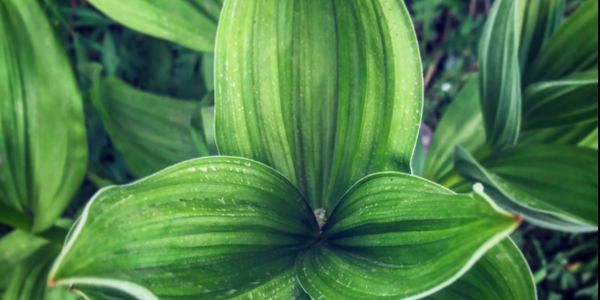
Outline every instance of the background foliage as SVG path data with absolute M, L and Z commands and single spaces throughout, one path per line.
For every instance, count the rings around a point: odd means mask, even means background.
M 198 122 L 204 133 L 200 138 L 208 143 L 205 154 L 216 152 L 211 144 L 212 67 L 212 55 L 199 53 L 165 41 L 142 34 L 126 28 L 105 16 L 84 0 L 43 0 L 50 19 L 61 38 L 78 75 L 78 80 L 85 97 L 85 110 L 89 152 L 88 171 L 76 198 L 66 213 L 67 218 L 76 216 L 89 198 L 100 188 L 107 185 L 126 183 L 151 171 L 136 169 L 135 164 L 127 161 L 127 145 L 112 142 L 108 135 L 112 129 L 103 125 L 104 109 L 110 109 L 110 100 L 94 94 L 94 84 L 99 77 L 114 77 L 122 81 L 101 82 L 122 88 L 126 85 L 130 90 L 112 91 L 140 96 L 141 91 L 177 99 L 182 103 L 189 118 Z M 428 147 L 432 133 L 449 103 L 477 69 L 478 43 L 492 0 L 407 0 L 418 33 L 424 66 L 425 90 L 424 125 L 421 132 L 423 146 Z M 598 287 L 597 264 L 597 234 L 571 234 L 554 232 L 526 225 L 512 236 L 526 256 L 536 277 L 540 299 L 597 299 Z M 582 1 L 568 0 L 567 12 L 573 11 Z M 7 234 L 8 228 L 0 227 L 0 234 Z M 128 126 L 122 123 L 113 126 Z

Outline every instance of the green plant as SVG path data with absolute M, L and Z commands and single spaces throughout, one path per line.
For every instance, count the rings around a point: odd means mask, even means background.
M 496 1 L 482 42 L 480 76 L 470 81 L 444 115 L 425 163 L 424 175 L 462 194 L 410 174 L 422 111 L 422 90 L 420 60 L 412 25 L 402 1 L 265 1 L 227 0 L 220 18 L 215 60 L 216 138 L 222 155 L 185 161 L 129 185 L 106 187 L 92 198 L 76 221 L 58 258 L 49 269 L 58 251 L 50 235 L 69 223 L 59 220 L 51 231 L 41 233 L 49 242 L 17 230 L 0 241 L 0 249 L 22 244 L 25 251 L 4 295 L 10 299 L 41 298 L 46 292 L 39 280 L 49 272 L 49 285 L 67 287 L 80 296 L 101 299 L 207 298 L 411 298 L 534 299 L 537 295 L 529 266 L 508 236 L 523 218 L 503 211 L 492 199 L 537 225 L 580 232 L 597 229 L 597 174 L 597 151 L 575 147 L 597 143 L 597 92 L 597 73 L 591 70 L 598 48 L 582 47 L 550 72 L 540 72 L 542 61 L 554 60 L 576 28 L 586 28 L 592 42 L 595 28 L 587 26 L 597 20 L 597 5 L 589 1 L 553 34 L 562 13 L 561 1 Z M 140 177 L 183 159 L 210 152 L 210 116 L 211 94 L 203 102 L 176 100 L 136 90 L 115 79 L 98 79 L 98 69 L 88 63 L 79 68 L 91 81 L 90 99 L 132 175 Z M 221 1 L 93 1 L 101 10 L 137 30 L 202 51 L 210 51 Z M 101 44 L 106 76 L 122 73 L 112 31 L 103 31 Z M 574 187 L 558 189 L 565 180 L 578 185 L 577 205 L 566 205 L 562 199 Z M 202 54 L 206 91 L 212 91 L 211 54 Z M 548 146 L 555 132 L 578 136 L 560 146 Z M 6 211 L 3 221 L 29 231 L 27 214 L 14 224 L 12 211 Z M 163 114 L 150 117 L 161 106 L 172 111 L 175 119 Z M 15 253 L 0 257 L 8 265 Z M 532 173 L 540 182 L 527 186 Z M 123 5 L 137 13 L 124 15 Z M 94 175 L 94 182 L 104 185 L 105 180 Z M 468 179 L 477 182 L 473 193 Z M 161 80 L 145 83 L 158 87 Z

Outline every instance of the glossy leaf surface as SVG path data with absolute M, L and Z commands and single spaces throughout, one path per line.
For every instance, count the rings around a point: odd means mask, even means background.
M 510 239 L 506 239 L 486 253 L 478 262 L 475 266 L 455 283 L 443 290 L 431 296 L 429 299 L 454 299 L 477 300 L 483 299 L 490 300 L 537 300 L 536 285 L 528 264 L 523 255 L 518 248 Z
M 439 185 L 410 175 L 398 173 L 379 173 L 367 177 L 355 185 L 340 202 L 324 230 L 323 242 L 314 246 L 298 260 L 298 277 L 303 287 L 313 299 L 384 299 L 417 298 L 433 293 L 453 282 L 466 272 L 482 255 L 516 228 L 518 222 L 512 215 L 500 210 L 482 195 L 476 193 L 459 195 Z
M 479 78 L 480 78 L 481 104 L 488 142 L 495 147 L 501 148 L 513 145 L 517 142 L 521 123 L 521 80 L 519 58 L 520 25 L 522 10 L 521 1 L 507 0 L 498 0 L 494 4 L 489 16 L 481 39 L 479 63 L 480 67 Z
M 68 60 L 64 51 L 56 40 L 52 29 L 37 0 L 7 0 L 0 3 L 0 206 L 7 206 L 21 213 L 27 212 L 33 215 L 30 226 L 33 231 L 41 231 L 48 228 L 62 213 L 75 193 L 83 177 L 87 163 L 87 147 L 81 98 Z
M 141 177 L 151 174 L 173 164 L 189 159 L 210 154 L 201 122 L 199 101 L 188 101 L 169 98 L 138 90 L 115 78 L 100 79 L 94 86 L 91 93 L 92 102 L 111 138 L 116 147 L 123 156 L 127 166 L 134 175 Z M 199 118 L 198 124 L 192 125 L 193 118 Z
M 489 194 L 499 203 L 509 209 L 524 215 L 530 222 L 556 230 L 573 231 L 597 231 L 598 219 L 598 181 L 597 177 L 598 159 L 598 150 L 577 147 L 557 146 L 525 146 L 513 148 L 496 154 L 486 159 L 480 165 L 465 149 L 457 149 L 457 168 L 461 174 L 470 179 L 485 185 Z
M 256 1 L 233 0 L 225 2 L 220 21 L 215 59 L 216 89 L 216 130 L 218 147 L 222 154 L 247 157 L 263 162 L 279 170 L 295 184 L 306 197 L 313 208 L 325 208 L 329 215 L 332 206 L 354 182 L 373 172 L 387 170 L 410 171 L 411 158 L 418 133 L 422 103 L 422 77 L 418 46 L 408 13 L 402 0 L 353 1 L 339 0 L 312 1 L 307 0 Z
M 299 193 L 287 180 L 273 170 L 261 164 L 241 158 L 214 157 L 193 160 L 181 163 L 127 186 L 106 188 L 97 194 L 87 206 L 49 276 L 53 284 L 80 287 L 99 293 L 107 289 L 142 299 L 225 299 L 233 297 L 278 298 L 291 298 L 300 291 L 294 276 L 293 268 L 297 253 L 319 233 L 313 216 Z
M 214 42 L 220 8 L 224 0 L 129 0 L 125 1 L 119 0 L 89 0 L 94 6 L 112 18 L 126 26 L 143 33 L 170 41 L 201 52 L 212 52 L 214 48 Z

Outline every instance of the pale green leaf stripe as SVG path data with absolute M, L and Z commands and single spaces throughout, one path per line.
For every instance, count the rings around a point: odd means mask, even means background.
M 598 61 L 598 0 L 587 0 L 557 29 L 555 33 L 542 48 L 538 56 L 530 67 L 526 74 L 525 83 L 530 84 L 535 82 L 544 81 L 557 80 L 567 75 L 591 69 L 597 69 Z
M 499 203 L 507 208 L 525 216 L 527 220 L 537 225 L 557 230 L 578 232 L 596 231 L 598 224 L 598 179 L 597 175 L 598 161 L 598 152 L 595 150 L 571 146 L 546 145 L 542 146 L 521 146 L 497 153 L 485 160 L 480 165 L 465 149 L 457 149 L 456 157 L 457 170 L 469 180 L 483 183 L 486 187 L 489 194 Z
M 522 13 L 519 1 L 509 0 L 498 0 L 494 4 L 489 16 L 481 39 L 479 63 L 480 67 L 480 76 L 481 104 L 488 142 L 493 146 L 501 148 L 513 145 L 517 142 L 521 123 L 521 82 L 519 60 L 519 48 L 520 30 L 519 17 Z
M 78 288 L 77 281 L 86 280 L 84 291 L 95 286 L 105 286 L 98 280 L 112 280 L 143 287 L 160 299 L 219 299 L 254 295 L 257 299 L 274 296 L 289 298 L 299 291 L 291 273 L 297 253 L 318 235 L 318 227 L 310 210 L 297 190 L 280 174 L 262 164 L 245 159 L 228 157 L 210 157 L 183 162 L 132 184 L 102 189 L 89 203 L 66 243 L 50 274 L 50 281 L 56 284 L 74 284 Z M 123 285 L 117 285 L 121 292 L 132 294 L 138 292 Z
M 590 121 L 598 121 L 598 70 L 594 70 L 580 73 L 576 73 L 559 80 L 554 81 L 537 83 L 528 87 L 524 95 L 523 108 L 523 126 L 524 130 L 533 130 L 541 128 L 561 126 Z
M 214 48 L 214 42 L 220 8 L 223 0 L 103 0 L 89 0 L 93 5 L 105 14 L 126 26 L 143 33 L 170 41 L 201 52 L 212 52 Z
M 488 250 L 503 239 L 518 226 L 518 221 L 515 217 L 501 210 L 483 195 L 483 191 L 478 189 L 479 194 L 457 194 L 437 184 L 406 174 L 387 172 L 371 175 L 357 183 L 344 197 L 328 222 L 321 243 L 310 249 L 298 262 L 298 277 L 303 288 L 314 299 L 382 299 L 419 298 L 434 293 L 458 279 Z
M 126 164 L 130 171 L 137 177 L 141 177 L 151 174 L 176 163 L 201 156 L 205 156 L 209 154 L 201 122 L 199 101 L 187 101 L 165 97 L 135 89 L 119 79 L 113 78 L 99 79 L 94 85 L 91 92 L 91 100 L 94 107 L 99 114 L 106 129 L 112 141 L 123 156 Z M 192 119 L 200 119 L 194 127 L 191 123 Z
M 0 203 L 21 212 L 30 211 L 33 215 L 32 230 L 41 231 L 48 228 L 62 213 L 76 191 L 83 177 L 87 163 L 87 145 L 81 98 L 68 60 L 64 51 L 57 42 L 47 18 L 36 0 L 5 0 L 0 3 Z
M 218 147 L 221 153 L 251 158 L 265 163 L 279 170 L 298 186 L 313 208 L 324 208 L 329 212 L 332 206 L 355 181 L 375 171 L 394 170 L 408 171 L 419 128 L 422 103 L 422 77 L 418 45 L 407 10 L 402 0 L 376 0 L 358 1 L 336 0 L 280 0 L 258 1 L 233 0 L 225 2 L 218 31 L 215 62 L 216 106 L 216 128 Z
M 433 295 L 428 299 L 451 300 L 457 299 L 472 300 L 537 300 L 537 295 L 535 282 L 527 261 L 518 248 L 510 239 L 505 239 L 485 254 L 472 269 L 452 285 Z
M 521 26 L 520 51 L 520 64 L 522 72 L 526 72 L 528 68 L 539 53 L 544 44 L 554 32 L 562 20 L 565 13 L 565 4 L 563 0 L 516 0 L 523 9 L 523 14 Z
M 472 77 L 461 90 L 444 113 L 433 136 L 426 162 L 424 176 L 429 179 L 447 186 L 451 184 L 454 165 L 454 147 L 460 145 L 470 151 L 474 152 L 482 148 L 485 144 L 485 131 L 483 127 L 483 119 L 480 107 L 479 89 L 477 77 Z

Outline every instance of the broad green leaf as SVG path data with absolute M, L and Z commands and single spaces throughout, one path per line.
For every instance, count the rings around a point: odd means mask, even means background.
M 521 13 L 520 8 L 522 1 L 506 0 L 498 0 L 494 4 L 489 16 L 481 39 L 479 60 L 480 70 L 479 76 L 480 80 L 481 104 L 488 143 L 496 148 L 502 148 L 513 145 L 517 142 L 521 123 L 521 79 L 519 61 L 519 50 L 520 30 L 519 17 Z
M 544 146 L 520 146 L 497 153 L 487 158 L 480 165 L 466 150 L 458 148 L 456 154 L 458 171 L 467 178 L 485 185 L 487 193 L 496 201 L 508 209 L 523 215 L 532 223 L 556 230 L 571 231 L 596 231 L 598 223 L 598 152 L 595 150 L 570 146 Z
M 478 79 L 474 76 L 466 84 L 454 99 L 450 106 L 445 110 L 433 136 L 426 162 L 425 177 L 439 183 L 441 183 L 447 186 L 451 183 L 454 166 L 454 147 L 460 145 L 472 152 L 476 152 L 485 145 L 485 131 L 483 127 L 483 119 L 480 106 Z
M 547 82 L 542 82 L 529 86 L 524 95 L 523 108 L 523 126 L 524 130 L 533 130 L 548 127 L 555 127 L 589 121 L 598 121 L 598 71 L 595 70 L 586 72 L 573 74 L 560 80 Z
M 20 230 L 16 230 L 0 238 L 0 265 L 2 268 L 2 272 L 0 272 L 0 291 L 4 290 L 9 281 L 13 271 L 16 267 L 16 265 L 35 251 L 44 245 L 46 241 L 28 233 Z
M 105 14 L 126 26 L 143 33 L 170 41 L 201 52 L 212 52 L 214 48 L 214 43 L 219 11 L 224 0 L 128 0 L 89 0 L 93 5 Z
M 107 289 L 139 299 L 219 299 L 236 297 L 264 299 L 269 298 L 288 299 L 300 292 L 293 270 L 296 254 L 317 236 L 318 228 L 312 213 L 297 190 L 282 175 L 263 165 L 246 159 L 226 157 L 211 157 L 183 162 L 130 185 L 104 188 L 88 204 L 51 271 L 50 282 L 55 285 L 73 286 L 84 291 L 90 289 L 102 295 Z
M 359 182 L 344 196 L 325 227 L 321 243 L 314 246 L 298 260 L 298 278 L 305 291 L 314 299 L 385 299 L 418 298 L 431 294 L 452 283 L 472 267 L 484 253 L 503 239 L 517 227 L 518 221 L 515 217 L 501 210 L 485 197 L 482 190 L 472 194 L 457 194 L 439 185 L 407 174 L 384 172 L 369 176 Z
M 588 121 L 575 124 L 529 130 L 522 132 L 521 138 L 519 144 L 524 145 L 557 144 L 558 145 L 580 145 L 585 146 L 587 138 L 593 135 L 598 126 L 598 121 Z
M 12 275 L 11 280 L 6 291 L 3 295 L 3 299 L 12 300 L 71 300 L 80 299 L 67 292 L 65 288 L 51 289 L 47 289 L 47 274 L 53 260 L 59 251 L 55 245 L 48 244 L 38 249 L 25 259 L 19 263 Z
M 422 104 L 422 71 L 417 40 L 406 8 L 402 0 L 351 1 L 343 0 L 294 0 L 260 1 L 231 0 L 225 2 L 219 26 L 215 59 L 216 89 L 216 131 L 218 147 L 221 153 L 251 158 L 265 163 L 280 171 L 294 183 L 306 197 L 313 209 L 324 208 L 329 215 L 333 205 L 354 182 L 371 173 L 385 170 L 410 171 L 411 158 L 419 130 Z
M 49 228 L 67 206 L 78 188 L 84 174 L 87 163 L 87 147 L 81 99 L 76 82 L 65 53 L 56 39 L 49 23 L 41 8 L 36 0 L 5 0 L 0 3 L 0 206 L 7 206 L 25 215 L 32 215 L 30 225 L 32 230 L 37 232 Z
M 493 300 L 536 300 L 537 296 L 536 287 L 534 279 L 528 264 L 523 255 L 514 243 L 509 239 L 505 239 L 485 254 L 472 269 L 468 272 L 456 282 L 445 289 L 431 296 L 430 299 L 463 299 L 482 300 L 480 299 Z
M 598 59 L 598 0 L 587 0 L 557 29 L 555 33 L 542 48 L 539 54 L 533 63 L 527 70 L 525 81 L 528 84 L 540 81 L 548 81 L 557 80 L 567 75 L 577 72 L 585 71 L 591 69 L 597 69 Z
M 521 25 L 521 35 L 520 39 L 519 52 L 521 71 L 526 73 L 527 69 L 538 55 L 540 50 L 544 44 L 560 24 L 563 18 L 565 4 L 563 0 L 514 0 L 519 2 L 521 6 L 524 5 L 523 18 Z
M 99 113 L 103 123 L 116 147 L 123 156 L 126 164 L 130 171 L 138 177 L 143 177 L 176 163 L 189 159 L 209 154 L 201 121 L 200 103 L 196 101 L 187 101 L 169 98 L 138 90 L 115 78 L 109 78 L 96 81 L 91 92 L 91 99 L 95 108 Z M 200 124 L 192 124 L 193 118 L 200 118 Z

